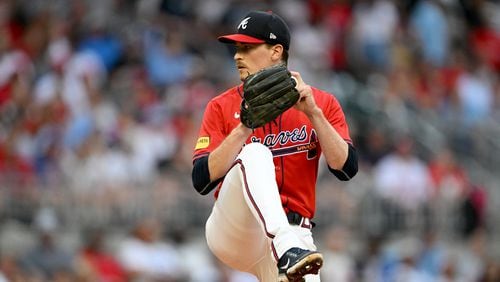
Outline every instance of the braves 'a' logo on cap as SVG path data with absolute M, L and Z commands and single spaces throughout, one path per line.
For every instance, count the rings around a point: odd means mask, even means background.
M 238 29 L 246 29 L 247 27 L 248 22 L 251 17 L 246 17 L 248 18 L 243 19 L 238 26 Z

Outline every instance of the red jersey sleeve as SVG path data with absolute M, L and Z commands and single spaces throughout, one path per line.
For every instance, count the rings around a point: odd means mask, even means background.
M 213 100 L 208 103 L 206 108 L 204 114 L 199 132 L 198 138 L 195 145 L 193 157 L 193 161 L 200 157 L 206 156 L 218 146 L 222 142 L 226 135 L 224 131 L 224 120 L 223 116 L 222 107 Z
M 350 135 L 348 126 L 345 117 L 344 113 L 340 104 L 334 95 L 328 94 L 329 100 L 328 98 L 323 109 L 324 114 L 328 121 L 345 141 L 352 144 L 352 141 Z

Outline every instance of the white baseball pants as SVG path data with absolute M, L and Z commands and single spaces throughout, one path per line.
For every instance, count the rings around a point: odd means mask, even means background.
M 312 250 L 316 250 L 310 229 L 289 224 L 282 206 L 275 178 L 275 170 L 272 153 L 267 147 L 259 143 L 252 143 L 245 146 L 237 158 L 234 165 L 227 173 L 216 201 L 206 224 L 206 237 L 209 248 L 217 258 L 227 265 L 237 270 L 252 273 L 262 282 L 276 282 L 278 276 L 277 261 L 289 248 L 296 247 Z M 319 275 L 307 275 L 306 282 L 312 282 L 320 281 Z

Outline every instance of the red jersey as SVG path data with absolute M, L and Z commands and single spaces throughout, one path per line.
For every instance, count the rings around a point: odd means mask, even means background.
M 285 211 L 295 211 L 308 218 L 313 218 L 315 209 L 315 193 L 319 158 L 321 153 L 321 149 L 316 132 L 312 124 L 304 113 L 292 107 L 273 121 L 260 128 L 255 129 L 245 143 L 258 142 L 264 144 L 272 151 L 277 183 Z M 240 122 L 240 106 L 242 99 L 242 85 L 230 89 L 211 100 L 206 107 L 194 153 L 193 160 L 205 156 L 218 147 L 225 138 Z M 351 143 L 348 127 L 341 106 L 333 95 L 318 89 L 312 88 L 313 93 L 316 103 L 322 110 L 327 119 L 344 140 Z

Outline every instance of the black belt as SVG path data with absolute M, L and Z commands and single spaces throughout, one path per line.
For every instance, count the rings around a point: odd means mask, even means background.
M 292 225 L 300 225 L 302 223 L 303 217 L 299 214 L 295 212 L 290 212 L 288 213 L 287 214 L 288 222 Z
M 295 225 L 311 229 L 315 226 L 315 223 L 311 221 L 309 220 L 311 219 L 302 216 L 298 213 L 292 211 L 287 213 L 287 217 L 288 221 L 291 225 Z

